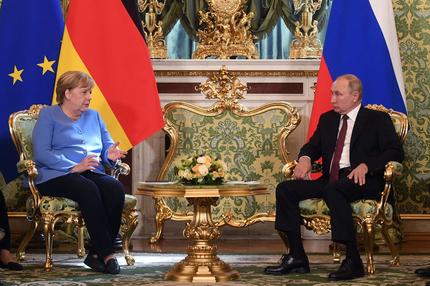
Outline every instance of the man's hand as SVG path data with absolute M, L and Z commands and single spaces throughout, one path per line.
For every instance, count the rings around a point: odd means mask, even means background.
M 359 165 L 353 170 L 351 172 L 347 177 L 354 180 L 354 183 L 358 184 L 360 186 L 364 185 L 366 182 L 365 177 L 368 172 L 368 168 L 366 164 L 364 163 L 362 163 Z
M 300 156 L 298 163 L 295 168 L 293 174 L 293 178 L 298 179 L 306 179 L 311 170 L 312 166 L 310 158 L 306 156 L 302 156 L 301 158 Z
M 121 150 L 118 148 L 119 142 L 116 142 L 116 143 L 109 147 L 107 154 L 108 159 L 112 161 L 116 161 L 117 160 L 125 157 L 127 153 L 126 151 Z
M 98 158 L 100 157 L 95 154 L 91 154 L 83 159 L 82 161 L 71 169 L 70 168 L 70 172 L 75 173 L 80 173 L 84 172 L 88 170 L 95 170 L 96 167 L 100 164 L 99 160 L 101 160 Z

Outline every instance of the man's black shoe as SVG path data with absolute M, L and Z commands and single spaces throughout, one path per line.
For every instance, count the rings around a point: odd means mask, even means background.
M 88 254 L 84 261 L 84 264 L 93 269 L 94 271 L 101 272 L 103 273 L 105 270 L 105 266 L 104 262 L 100 260 L 92 255 Z
M 10 262 L 6 264 L 5 264 L 1 262 L 0 263 L 0 268 L 5 268 L 9 270 L 18 271 L 23 270 L 23 266 L 20 264 L 16 262 L 12 262 L 12 261 Z
M 108 260 L 105 267 L 105 273 L 112 274 L 119 274 L 120 272 L 120 267 L 116 258 L 112 258 Z
M 337 281 L 342 280 L 348 280 L 356 278 L 363 277 L 364 275 L 364 269 L 363 264 L 361 260 L 355 262 L 351 259 L 344 259 L 338 270 L 329 274 L 328 279 L 331 280 Z
M 295 258 L 288 254 L 288 255 L 284 254 L 281 258 L 280 260 L 280 264 L 273 266 L 269 266 L 264 269 L 264 274 L 273 275 L 282 275 L 292 273 L 309 273 L 310 271 L 308 258 L 306 257 L 303 259 L 299 259 Z
M 428 268 L 420 268 L 415 270 L 415 274 L 419 276 L 426 277 L 430 277 L 430 267 L 426 267 Z

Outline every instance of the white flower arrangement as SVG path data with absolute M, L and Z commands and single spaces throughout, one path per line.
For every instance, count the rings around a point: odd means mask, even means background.
M 185 184 L 219 184 L 223 182 L 226 172 L 227 166 L 223 161 L 219 159 L 206 154 L 203 154 L 190 157 L 181 161 L 182 162 L 175 167 L 175 173 L 179 180 L 181 182 Z

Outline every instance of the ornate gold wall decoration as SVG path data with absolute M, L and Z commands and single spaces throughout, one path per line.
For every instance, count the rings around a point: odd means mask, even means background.
M 318 21 L 313 19 L 315 12 L 319 10 L 321 7 L 322 0 L 294 0 L 294 14 L 300 14 L 300 21 L 296 21 L 295 24 L 296 28 L 294 33 L 295 39 L 291 42 L 289 58 L 320 58 L 322 54 L 322 46 L 320 41 L 318 38 Z
M 199 11 L 199 24 L 204 28 L 198 30 L 197 35 L 199 39 L 199 44 L 192 57 L 195 59 L 203 59 L 212 56 L 221 59 L 227 59 L 233 56 L 242 56 L 255 59 L 258 58 L 257 50 L 253 42 L 254 37 L 250 31 L 251 20 L 254 16 L 254 12 L 246 13 L 243 11 L 243 7 L 247 0 L 206 0 L 209 6 L 209 12 Z
M 161 14 L 164 7 L 164 3 L 157 0 L 138 0 L 138 8 L 140 13 L 144 14 L 144 20 L 142 21 L 142 25 L 145 36 L 146 43 L 148 47 L 150 54 L 150 58 L 158 58 L 163 59 L 167 58 L 167 49 L 165 44 L 164 35 L 161 27 L 162 23 L 161 21 L 157 21 L 157 15 Z
M 229 109 L 240 111 L 244 111 L 245 107 L 239 104 L 239 99 L 243 99 L 247 91 L 247 85 L 240 82 L 239 78 L 233 75 L 227 70 L 226 66 L 222 66 L 221 71 L 220 69 L 219 74 L 215 74 L 206 81 L 197 86 L 196 90 L 202 93 L 208 99 L 216 99 L 218 100 L 209 111 L 217 112 L 218 110 Z

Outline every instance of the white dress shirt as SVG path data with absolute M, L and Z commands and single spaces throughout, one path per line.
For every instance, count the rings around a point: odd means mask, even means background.
M 347 128 L 346 135 L 339 164 L 339 169 L 345 168 L 346 167 L 350 167 L 350 149 L 351 137 L 354 126 L 359 110 L 361 107 L 361 105 L 358 105 L 358 106 L 345 115 L 349 116 L 348 117 L 347 122 Z M 342 125 L 342 121 L 341 119 L 338 130 L 338 135 Z

